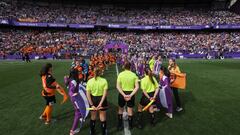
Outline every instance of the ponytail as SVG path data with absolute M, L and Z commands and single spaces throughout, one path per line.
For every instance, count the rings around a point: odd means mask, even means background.
M 153 74 L 151 70 L 147 68 L 146 70 L 145 68 L 145 74 L 147 74 L 148 75 L 150 80 L 153 85 L 156 85 L 154 79 Z
M 98 78 L 101 74 L 102 73 L 100 69 L 99 68 L 95 68 L 94 72 L 94 76 L 95 80 L 97 80 L 97 76 Z
M 150 81 L 151 81 L 153 85 L 155 85 L 154 78 L 153 80 L 153 75 L 151 71 L 150 70 L 148 75 L 150 79 Z

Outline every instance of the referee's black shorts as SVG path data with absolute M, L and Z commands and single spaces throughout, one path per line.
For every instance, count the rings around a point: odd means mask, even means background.
M 118 103 L 119 107 L 123 108 L 127 103 L 127 107 L 130 107 L 131 108 L 135 106 L 135 95 L 133 95 L 129 101 L 125 101 L 124 97 L 119 93 L 118 99 Z M 123 92 L 127 95 L 129 95 L 133 92 L 131 91 L 125 91 Z
M 150 101 L 144 94 L 143 92 L 141 99 L 140 98 L 140 103 L 138 103 L 142 106 L 146 106 Z M 147 94 L 150 95 L 148 96 L 153 97 L 155 92 L 151 92 Z M 153 102 L 153 104 L 154 104 L 154 103 Z
M 103 96 L 92 96 L 91 94 L 92 101 L 94 106 L 97 107 L 101 101 L 102 97 Z M 106 111 L 108 107 L 108 104 L 107 99 L 106 97 L 102 104 L 103 109 L 99 109 L 102 111 Z
M 56 103 L 56 100 L 55 96 L 43 96 L 46 101 L 46 105 L 52 105 Z

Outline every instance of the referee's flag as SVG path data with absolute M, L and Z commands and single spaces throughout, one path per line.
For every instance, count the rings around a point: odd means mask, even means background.
M 89 110 L 86 109 L 89 108 L 89 103 L 87 99 L 86 90 L 85 86 L 84 86 L 81 84 L 79 84 L 79 95 L 81 96 L 77 97 L 80 99 L 76 100 L 77 102 L 78 109 L 80 110 L 81 115 L 83 119 L 84 122 L 87 117 L 89 113 Z
M 180 89 L 186 89 L 186 73 L 175 73 L 173 74 L 174 78 L 173 76 L 174 80 L 172 84 L 171 82 L 171 87 L 177 88 Z

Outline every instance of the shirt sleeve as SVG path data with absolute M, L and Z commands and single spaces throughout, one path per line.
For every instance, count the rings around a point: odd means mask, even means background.
M 117 78 L 117 82 L 121 83 L 121 78 L 120 73 Z
M 152 65 L 153 61 L 153 60 L 152 58 L 149 62 L 149 65 Z
M 163 81 L 164 83 L 164 87 L 170 86 L 169 85 L 169 78 L 166 77 Z
M 156 90 L 159 86 L 159 85 L 155 77 L 154 76 L 154 80 L 153 78 L 155 84 L 155 88 Z
M 108 88 L 108 84 L 106 80 L 105 81 L 104 90 L 107 90 Z
M 91 91 L 91 85 L 89 80 L 87 83 L 86 89 L 87 91 Z
M 69 91 L 74 92 L 72 93 L 76 93 L 77 92 L 76 88 L 77 84 L 76 81 L 71 81 L 69 87 Z
M 181 73 L 180 68 L 177 66 L 175 71 L 178 73 Z
M 138 76 L 135 74 L 134 73 L 135 77 L 135 81 L 138 80 Z
M 141 80 L 141 88 L 143 91 L 146 90 L 146 87 L 143 80 Z

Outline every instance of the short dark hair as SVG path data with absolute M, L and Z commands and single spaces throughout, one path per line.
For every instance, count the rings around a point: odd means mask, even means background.
M 52 68 L 52 64 L 51 63 L 47 63 L 47 64 L 43 66 L 40 72 L 40 76 L 44 76 L 45 75 L 49 72 L 50 68 Z
M 127 60 L 124 64 L 124 69 L 129 70 L 131 69 L 131 63 L 128 61 Z
M 78 80 L 79 71 L 76 69 L 71 69 L 70 71 L 69 78 L 78 82 L 79 78 Z
M 170 71 L 166 68 L 167 67 L 161 66 L 160 70 L 162 70 L 165 76 L 170 77 Z
M 168 60 L 172 60 L 175 64 L 176 60 L 174 57 L 173 57 Z

